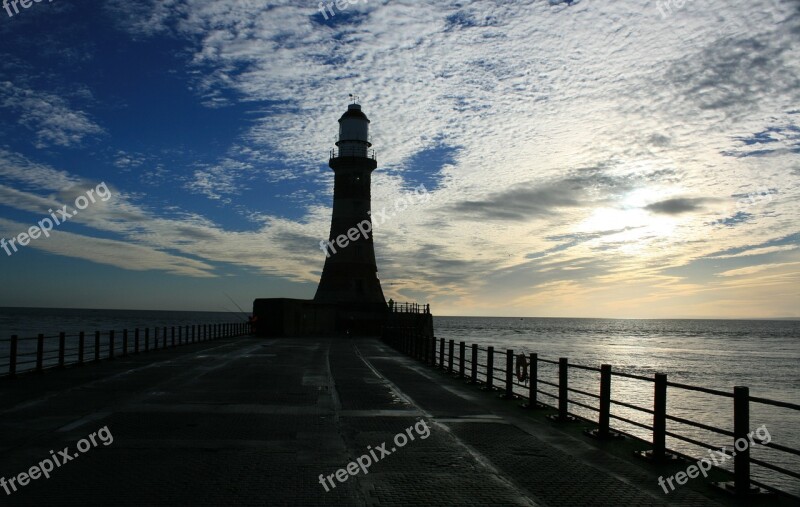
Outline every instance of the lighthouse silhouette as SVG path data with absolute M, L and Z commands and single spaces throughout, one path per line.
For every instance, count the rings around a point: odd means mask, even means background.
M 333 205 L 329 241 L 322 247 L 326 254 L 325 264 L 314 300 L 321 303 L 335 303 L 344 309 L 356 312 L 367 311 L 372 312 L 386 309 L 385 298 L 378 278 L 370 213 L 371 207 L 371 174 L 378 166 L 369 136 L 370 121 L 357 103 L 352 103 L 339 120 L 339 134 L 335 149 L 331 150 L 329 166 L 334 172 L 334 186 Z
M 329 239 L 320 245 L 327 255 L 314 300 L 305 300 L 282 298 L 262 298 L 254 300 L 253 309 L 254 333 L 263 336 L 273 336 L 378 335 L 384 327 L 389 312 L 377 273 L 371 215 L 371 175 L 378 165 L 369 138 L 369 120 L 355 100 L 339 120 L 339 133 L 335 148 L 330 153 L 329 166 L 334 172 L 334 189 L 332 215 Z

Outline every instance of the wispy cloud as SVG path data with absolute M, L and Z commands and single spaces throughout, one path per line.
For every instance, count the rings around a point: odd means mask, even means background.
M 652 212 L 670 215 L 676 215 L 704 210 L 704 205 L 710 202 L 714 202 L 714 199 L 706 198 L 677 197 L 646 205 L 645 209 Z
M 43 148 L 54 145 L 67 147 L 77 145 L 88 136 L 96 136 L 104 133 L 104 129 L 95 123 L 85 112 L 73 110 L 63 98 L 44 92 L 38 92 L 24 87 L 20 87 L 9 81 L 0 82 L 0 107 L 10 110 L 17 115 L 17 122 L 31 131 L 35 135 L 33 143 L 37 148 Z

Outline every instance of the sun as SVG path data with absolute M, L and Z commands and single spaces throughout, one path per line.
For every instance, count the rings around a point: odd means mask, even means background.
M 589 216 L 578 225 L 578 232 L 587 234 L 603 232 L 607 233 L 595 240 L 601 244 L 619 244 L 620 251 L 627 253 L 636 253 L 645 250 L 654 241 L 661 243 L 666 238 L 672 238 L 675 234 L 679 221 L 676 217 L 651 213 L 644 208 L 647 204 L 664 199 L 666 194 L 664 189 L 648 188 L 641 188 L 626 194 L 620 201 L 618 206 L 605 206 L 594 209 Z M 619 231 L 613 234 L 609 231 Z

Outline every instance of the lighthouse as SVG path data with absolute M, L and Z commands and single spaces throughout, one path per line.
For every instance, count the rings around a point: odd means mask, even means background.
M 339 120 L 339 132 L 336 147 L 330 152 L 329 167 L 334 171 L 334 189 L 332 215 L 329 240 L 321 242 L 321 248 L 325 253 L 325 262 L 314 300 L 279 298 L 258 298 L 253 303 L 254 332 L 261 336 L 280 337 L 299 336 L 354 335 L 378 336 L 385 328 L 390 315 L 377 274 L 371 214 L 371 175 L 378 165 L 369 138 L 369 120 L 358 103 L 351 103 Z
M 314 300 L 319 303 L 336 304 L 339 309 L 339 321 L 343 327 L 348 327 L 348 321 L 370 320 L 370 314 L 386 312 L 387 307 L 378 276 L 372 232 L 371 205 L 371 174 L 378 166 L 369 136 L 369 120 L 358 103 L 352 103 L 338 121 L 339 131 L 336 146 L 330 153 L 329 166 L 334 171 L 334 190 L 332 215 L 329 240 L 320 245 L 326 256 L 324 266 Z

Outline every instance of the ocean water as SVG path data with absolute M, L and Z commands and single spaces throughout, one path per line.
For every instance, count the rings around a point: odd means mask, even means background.
M 467 359 L 471 358 L 468 346 L 476 342 L 482 349 L 492 345 L 495 349 L 495 377 L 501 377 L 505 367 L 505 351 L 512 348 L 515 354 L 537 352 L 540 358 L 555 360 L 565 356 L 571 363 L 600 368 L 601 364 L 612 364 L 612 370 L 649 377 L 657 372 L 667 374 L 668 381 L 731 392 L 734 386 L 748 386 L 752 396 L 800 404 L 800 321 L 704 320 L 634 320 L 612 319 L 434 317 L 436 338 L 467 342 Z M 667 414 L 732 431 L 733 427 L 733 399 L 670 387 L 668 391 Z M 773 443 L 800 450 L 800 411 L 751 403 L 750 422 L 753 430 L 764 425 Z M 650 382 L 612 377 L 612 399 L 652 409 L 654 385 Z M 667 430 L 707 443 L 716 448 L 732 448 L 732 438 L 668 420 Z M 751 456 L 800 473 L 800 458 L 756 444 L 751 449 Z M 800 496 L 800 482 L 752 464 L 753 478 Z M 599 373 L 570 368 L 569 386 L 599 395 Z M 709 456 L 707 450 L 668 436 L 668 447 L 697 458 Z M 612 413 L 648 425 L 652 424 L 652 415 L 612 404 Z M 650 433 L 633 425 L 612 419 L 611 426 L 649 441 Z M 540 378 L 557 384 L 557 366 L 544 363 L 539 366 Z M 597 413 L 571 404 L 570 411 L 595 421 Z M 596 399 L 571 393 L 570 398 L 597 407 Z M 557 388 L 540 384 L 538 388 L 557 395 Z M 540 395 L 540 400 L 555 405 L 555 399 Z M 485 364 L 486 353 L 481 350 L 479 362 Z M 527 394 L 526 388 L 514 387 L 518 392 Z
M 119 331 L 126 329 L 164 327 L 219 323 L 243 322 L 247 320 L 247 314 L 235 312 L 142 311 L 136 310 L 101 310 L 22 308 L 0 308 L 0 340 L 6 340 L 12 335 L 23 337 L 34 337 L 41 333 L 51 337 L 63 331 L 68 334 L 75 334 L 82 331 L 88 334 L 97 331 L 106 332 L 112 330 Z

